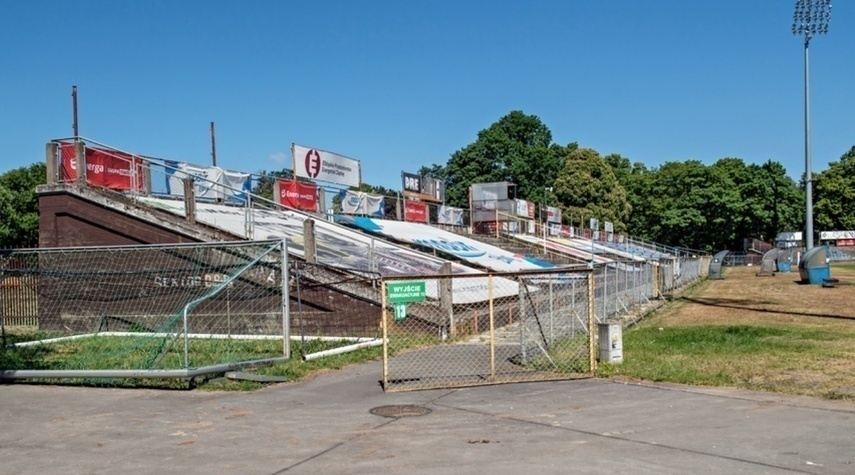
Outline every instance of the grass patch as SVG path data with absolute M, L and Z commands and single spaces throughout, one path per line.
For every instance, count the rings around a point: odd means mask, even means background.
M 7 346 L 0 350 L 0 370 L 112 370 L 145 369 L 184 369 L 184 340 L 173 342 L 166 337 L 98 336 L 30 346 L 15 347 Z M 319 371 L 337 369 L 350 364 L 377 359 L 382 355 L 382 347 L 368 348 L 306 362 L 302 360 L 304 354 L 310 354 L 351 344 L 350 341 L 335 342 L 307 339 L 304 346 L 298 341 L 291 341 L 292 358 L 288 361 L 244 370 L 267 375 L 284 376 L 290 381 L 297 381 Z M 283 352 L 281 339 L 270 340 L 190 339 L 189 344 L 190 368 L 244 361 L 249 361 L 281 357 Z M 177 388 L 190 386 L 191 382 L 172 379 L 99 379 L 78 379 L 50 380 L 55 383 L 85 385 L 131 387 Z M 210 383 L 208 378 L 193 382 L 216 389 L 250 390 L 263 387 L 265 383 L 234 381 Z M 7 334 L 7 344 L 55 338 L 59 335 L 33 331 Z
M 601 364 L 597 372 L 602 376 L 697 385 L 724 386 L 855 401 L 855 288 L 824 289 L 820 286 L 798 285 L 798 273 L 779 274 L 772 278 L 757 278 L 753 268 L 727 268 L 724 281 L 706 281 L 690 294 L 676 301 L 634 327 L 623 330 L 624 363 L 618 364 Z M 844 281 L 855 282 L 855 262 L 833 265 L 832 274 Z

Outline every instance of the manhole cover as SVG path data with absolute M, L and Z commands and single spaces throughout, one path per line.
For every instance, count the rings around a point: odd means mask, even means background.
M 386 406 L 381 406 L 373 408 L 369 411 L 372 414 L 384 417 L 392 418 L 422 416 L 432 412 L 432 410 L 423 406 L 411 405 L 388 405 Z

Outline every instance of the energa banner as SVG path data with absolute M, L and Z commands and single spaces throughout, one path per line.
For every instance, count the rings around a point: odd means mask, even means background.
M 86 180 L 89 185 L 124 191 L 142 189 L 143 168 L 141 159 L 128 154 L 111 150 L 90 147 L 86 147 L 85 151 L 86 159 Z M 78 161 L 76 156 L 75 143 L 60 143 L 60 165 L 63 181 L 73 181 L 77 180 Z
M 442 224 L 458 226 L 464 226 L 464 209 L 452 207 L 449 206 L 441 205 L 438 210 L 438 223 Z
M 358 192 L 346 190 L 342 190 L 339 194 L 341 202 L 341 210 L 342 214 L 359 215 L 365 215 L 377 217 L 385 217 L 385 200 L 383 196 L 379 195 L 373 195 L 362 192 Z
M 275 185 L 276 193 L 278 197 L 278 203 L 286 207 L 308 211 L 317 212 L 318 208 L 318 199 L 317 186 L 307 183 L 299 182 L 295 180 L 291 180 L 277 179 Z
M 336 154 L 295 144 L 292 144 L 292 156 L 295 176 L 344 185 L 358 188 L 361 184 L 361 174 L 359 161 Z
M 412 222 L 428 223 L 428 210 L 425 202 L 410 200 L 405 201 L 405 220 Z

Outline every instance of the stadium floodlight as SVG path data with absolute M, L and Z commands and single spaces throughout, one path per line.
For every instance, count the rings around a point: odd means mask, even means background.
M 815 35 L 823 35 L 828 33 L 832 5 L 830 0 L 797 0 L 795 6 L 794 21 L 792 27 L 793 34 L 805 37 L 804 45 L 805 107 L 805 173 L 806 195 L 806 249 L 810 250 L 813 246 L 812 178 L 810 145 L 809 98 L 809 45 L 811 38 Z

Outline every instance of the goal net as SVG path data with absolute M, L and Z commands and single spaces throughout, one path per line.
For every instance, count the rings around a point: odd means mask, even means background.
M 11 377 L 17 372 L 54 377 L 94 370 L 105 371 L 106 377 L 147 376 L 146 372 L 164 372 L 282 358 L 287 351 L 282 271 L 283 251 L 281 240 L 249 242 L 213 243 L 0 251 L 0 322 L 2 329 L 3 349 L 0 353 L 0 376 Z

